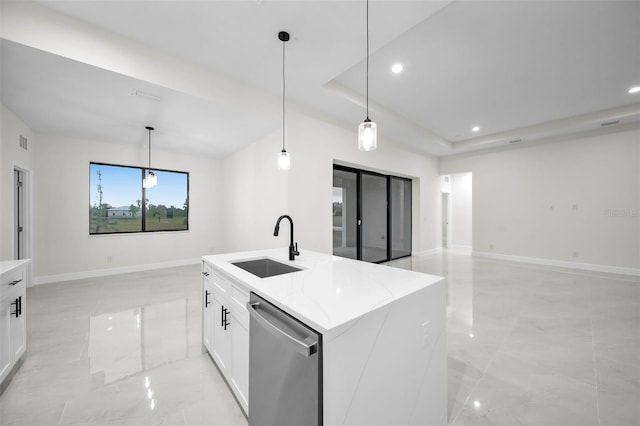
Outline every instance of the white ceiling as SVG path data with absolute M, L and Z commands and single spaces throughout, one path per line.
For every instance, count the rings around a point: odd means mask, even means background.
M 276 37 L 279 30 L 289 31 L 293 39 L 287 43 L 287 95 L 289 107 L 353 129 L 355 142 L 357 125 L 365 116 L 365 1 L 63 1 L 17 2 L 2 0 L 2 101 L 36 131 L 120 143 L 142 144 L 146 139 L 145 124 L 157 127 L 153 145 L 221 158 L 280 128 L 282 44 Z M 370 117 L 379 124 L 380 141 L 391 140 L 417 152 L 440 155 L 505 145 L 514 138 L 529 144 L 544 137 L 599 128 L 602 122 L 617 119 L 623 124 L 640 120 L 640 94 L 627 94 L 629 88 L 640 83 L 640 1 L 370 1 Z M 402 62 L 406 70 L 396 76 L 389 69 L 394 62 Z M 151 94 L 155 99 L 133 95 L 136 91 Z M 481 126 L 478 133 L 470 131 L 473 125 Z

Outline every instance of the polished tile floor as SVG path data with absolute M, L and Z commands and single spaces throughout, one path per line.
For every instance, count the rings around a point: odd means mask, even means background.
M 401 259 L 391 265 L 448 277 L 448 369 L 449 425 L 608 425 L 615 426 L 640 425 L 640 279 L 636 278 L 475 258 L 463 254 L 448 252 L 436 256 Z M 0 399 L 0 425 L 247 425 L 246 420 L 209 357 L 200 352 L 200 271 L 197 265 L 38 286 L 28 290 L 28 351 L 24 364 Z
M 404 259 L 394 262 L 393 266 L 445 276 L 448 281 L 447 327 L 449 418 L 449 425 L 494 425 L 623 426 L 640 425 L 640 278 L 485 259 L 447 252 L 440 256 Z

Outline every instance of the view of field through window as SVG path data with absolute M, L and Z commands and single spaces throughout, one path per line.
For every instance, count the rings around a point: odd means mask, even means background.
M 142 182 L 147 170 L 142 168 L 95 163 L 90 163 L 90 181 L 89 230 L 90 234 L 122 233 L 160 231 L 188 230 L 188 212 L 189 208 L 188 191 L 188 173 L 162 170 L 153 170 L 158 180 L 158 185 L 151 188 L 142 188 Z

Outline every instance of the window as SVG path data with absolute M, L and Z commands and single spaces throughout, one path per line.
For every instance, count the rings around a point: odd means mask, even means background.
M 158 178 L 158 185 L 152 188 L 143 188 L 142 183 L 146 169 L 142 168 L 98 163 L 90 163 L 89 167 L 90 175 L 89 234 L 102 234 L 188 230 L 188 202 L 189 174 L 184 172 L 161 170 L 152 170 Z

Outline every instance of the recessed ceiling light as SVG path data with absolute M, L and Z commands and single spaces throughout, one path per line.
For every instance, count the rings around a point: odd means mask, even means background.
M 480 127 L 478 126 L 474 126 L 472 129 L 473 132 L 478 132 L 480 129 Z
M 630 89 L 629 89 L 628 93 L 632 94 L 640 92 L 640 86 L 635 86 Z
M 399 63 L 397 63 L 392 66 L 392 72 L 397 74 L 403 71 L 403 65 Z

